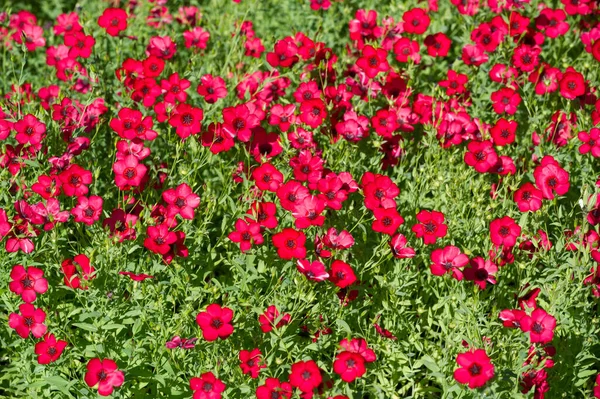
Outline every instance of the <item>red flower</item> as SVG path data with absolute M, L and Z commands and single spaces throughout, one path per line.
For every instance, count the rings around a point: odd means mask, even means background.
M 280 328 L 285 325 L 289 324 L 291 319 L 291 315 L 286 313 L 279 319 L 280 314 L 278 310 L 275 305 L 269 305 L 265 312 L 259 316 L 258 320 L 261 326 L 262 333 L 267 333 L 273 330 L 273 328 Z
M 194 391 L 193 395 L 193 399 L 220 399 L 222 396 L 222 392 L 226 390 L 226 385 L 220 380 L 216 378 L 212 372 L 208 372 L 203 374 L 199 377 L 195 377 L 191 378 L 190 383 L 190 388 Z
M 260 125 L 260 119 L 251 110 L 247 104 L 242 104 L 237 106 L 224 108 L 222 112 L 224 122 L 223 123 L 223 130 L 232 137 L 236 137 L 243 142 L 247 142 L 250 140 L 252 133 L 252 129 Z
M 181 103 L 185 102 L 187 98 L 187 94 L 185 90 L 190 87 L 191 84 L 189 80 L 180 78 L 178 73 L 176 72 L 170 76 L 168 80 L 161 80 L 161 88 L 167 93 L 164 93 L 164 101 L 170 103 L 174 104 L 176 101 Z
M 563 169 L 553 157 L 549 155 L 545 155 L 542 159 L 541 163 L 535 169 L 533 174 L 537 185 L 541 191 L 544 199 L 554 199 L 555 193 L 562 196 L 568 192 L 570 186 L 569 179 L 569 173 Z
M 397 232 L 398 227 L 404 223 L 404 219 L 399 214 L 395 208 L 375 208 L 373 212 L 375 219 L 372 224 L 373 231 L 385 234 L 392 236 Z
M 112 36 L 118 36 L 120 31 L 126 30 L 127 26 L 127 14 L 124 10 L 117 8 L 106 8 L 103 13 L 98 19 L 98 25 L 103 28 L 105 28 L 108 34 Z
M 327 116 L 327 112 L 325 104 L 320 98 L 316 98 L 306 101 L 302 102 L 300 106 L 300 120 L 307 125 L 314 129 L 320 126 L 323 122 L 323 121 Z
M 521 323 L 524 319 L 529 317 L 524 311 L 516 309 L 518 310 L 503 310 L 499 313 L 499 317 L 503 322 L 503 326 L 510 328 L 521 328 Z
M 38 120 L 35 116 L 28 114 L 23 117 L 24 118 L 14 123 L 13 128 L 17 132 L 15 138 L 19 144 L 29 144 L 38 149 L 45 137 L 46 125 Z
M 204 132 L 201 137 L 202 143 L 203 146 L 208 147 L 211 152 L 215 154 L 228 151 L 234 147 L 235 143 L 232 137 L 223 129 L 223 125 L 219 123 L 211 123 L 208 127 L 207 131 Z
M 295 219 L 295 227 L 298 229 L 305 229 L 311 226 L 322 226 L 326 217 L 320 214 L 325 210 L 325 202 L 317 196 L 310 195 L 302 199 L 292 212 L 292 214 Z
M 496 246 L 513 247 L 516 243 L 516 239 L 521 233 L 521 228 L 509 215 L 501 218 L 493 220 L 490 225 L 490 235 L 492 243 Z
M 534 71 L 539 64 L 539 54 L 541 53 L 541 49 L 536 46 L 534 47 L 524 44 L 517 47 L 514 51 L 512 59 L 513 65 L 523 72 L 530 72 Z
M 270 110 L 269 123 L 271 125 L 277 125 L 282 132 L 287 132 L 292 125 L 295 124 L 295 114 L 294 114 L 296 107 L 294 104 L 283 105 L 279 104 L 275 104 Z
M 202 109 L 193 107 L 188 104 L 182 103 L 177 106 L 174 112 L 169 119 L 169 124 L 176 128 L 176 133 L 182 140 L 201 131 L 201 123 L 204 115 Z
M 391 239 L 389 243 L 390 248 L 394 257 L 399 259 L 410 258 L 414 257 L 417 254 L 413 248 L 407 246 L 407 240 L 405 236 L 401 234 L 395 234 Z
M 47 332 L 43 337 L 43 341 L 40 341 L 35 344 L 34 352 L 38 355 L 37 360 L 39 364 L 48 364 L 56 361 L 61 355 L 63 351 L 67 345 L 67 341 L 59 340 L 57 341 L 54 335 Z
M 554 10 L 549 8 L 545 8 L 540 11 L 540 15 L 535 20 L 536 28 L 544 33 L 548 38 L 555 38 L 564 35 L 569 29 L 569 25 L 566 21 L 566 13 L 561 9 Z
M 464 353 L 458 354 L 456 361 L 460 367 L 454 371 L 454 376 L 455 380 L 462 384 L 468 384 L 469 388 L 472 389 L 480 387 L 486 384 L 494 375 L 494 367 L 486 353 L 483 349 L 473 349 Z
M 235 224 L 235 231 L 229 234 L 228 238 L 232 241 L 240 244 L 240 248 L 242 252 L 246 252 L 251 249 L 253 244 L 258 245 L 263 244 L 264 239 L 261 233 L 261 228 L 260 224 L 251 220 L 246 220 L 239 218 Z
M 452 41 L 443 33 L 440 32 L 433 35 L 429 35 L 425 38 L 424 43 L 427 47 L 427 51 L 429 56 L 436 57 L 446 57 L 450 49 Z
M 21 296 L 22 300 L 27 303 L 31 303 L 35 301 L 38 294 L 42 294 L 46 292 L 48 288 L 48 282 L 43 276 L 43 271 L 35 267 L 31 266 L 26 269 L 21 265 L 18 264 L 13 267 L 10 275 L 11 281 L 9 284 L 9 289 L 14 293 Z
M 261 226 L 261 231 L 263 227 L 264 228 L 274 229 L 278 224 L 277 216 L 276 218 L 277 209 L 276 205 L 272 202 L 254 202 L 251 206 L 247 213 L 249 215 Z
M 534 212 L 540 209 L 542 205 L 542 192 L 538 189 L 531 183 L 527 182 L 516 191 L 513 196 L 513 199 L 517 204 L 521 212 L 533 211 Z
M 98 394 L 102 396 L 107 396 L 111 395 L 115 387 L 120 387 L 124 381 L 124 372 L 119 370 L 117 365 L 112 359 L 106 359 L 92 358 L 87 365 L 87 371 L 84 378 L 87 385 L 91 388 L 97 386 L 98 388 Z
M 465 64 L 470 65 L 479 66 L 488 61 L 489 57 L 485 52 L 483 48 L 479 45 L 472 45 L 468 44 L 463 47 L 462 52 L 462 59 Z
M 518 107 L 521 102 L 521 97 L 519 93 L 514 90 L 510 88 L 503 88 L 497 91 L 496 91 L 491 94 L 491 99 L 493 102 L 493 107 L 495 112 L 499 114 L 506 113 L 512 115 L 516 113 Z
M 468 75 L 458 73 L 450 68 L 447 73 L 447 80 L 441 81 L 439 83 L 440 86 L 445 88 L 447 96 L 452 96 L 456 94 L 461 94 L 466 92 L 465 84 L 468 82 Z
M 492 138 L 495 145 L 502 146 L 506 145 L 511 144 L 515 141 L 516 132 L 518 125 L 516 121 L 510 120 L 510 121 L 503 118 L 500 118 L 492 128 L 491 126 L 490 133 Z
M 297 388 L 304 393 L 308 393 L 311 392 L 321 384 L 322 380 L 321 373 L 317 365 L 312 359 L 308 361 L 302 361 L 292 364 L 291 371 L 289 379 L 292 386 Z
M 430 23 L 430 18 L 426 12 L 426 11 L 420 8 L 414 8 L 403 13 L 402 18 L 404 22 L 403 26 L 406 33 L 418 34 L 419 35 L 424 33 L 427 29 Z
M 363 187 L 363 192 L 365 197 L 364 202 L 367 209 L 374 210 L 377 208 L 395 208 L 397 205 L 395 199 L 398 195 L 400 191 L 395 183 L 387 176 L 373 174 L 367 171 L 363 177 L 361 182 Z
M 163 192 L 162 196 L 164 201 L 168 204 L 167 211 L 168 217 L 173 217 L 178 214 L 185 219 L 191 220 L 195 217 L 194 210 L 200 203 L 200 198 L 197 194 L 193 193 L 191 187 L 185 183 L 183 183 L 173 189 L 173 187 Z
M 89 258 L 85 254 L 80 254 L 71 259 L 67 259 L 62 262 L 61 267 L 62 271 L 64 274 L 64 284 L 70 288 L 86 290 L 88 286 L 82 286 L 80 278 L 77 271 L 77 265 L 81 270 L 81 275 L 85 281 L 86 281 L 96 278 L 95 269 L 92 265 L 91 267 Z
M 80 196 L 87 195 L 88 191 L 87 185 L 91 184 L 92 180 L 92 175 L 90 171 L 82 168 L 76 164 L 71 164 L 61 173 L 58 176 L 60 180 L 63 193 L 68 196 Z
M 298 52 L 298 48 L 294 41 L 291 37 L 287 37 L 287 38 L 277 41 L 274 46 L 274 51 L 267 53 L 266 59 L 269 64 L 274 68 L 280 67 L 290 67 L 294 64 L 299 61 Z
M 362 69 L 366 74 L 369 78 L 373 78 L 381 72 L 385 72 L 389 70 L 389 65 L 387 61 L 387 51 L 384 49 L 376 49 L 368 44 L 367 46 L 363 47 L 361 57 L 356 61 L 356 65 Z
M 463 273 L 460 269 L 467 265 L 469 262 L 469 258 L 464 254 L 462 254 L 459 248 L 451 245 L 442 249 L 440 248 L 434 250 L 431 254 L 431 261 L 433 262 L 430 267 L 432 274 L 439 276 L 441 276 L 447 273 L 452 275 L 452 277 L 459 281 L 463 279 Z
M 207 75 L 203 75 L 197 88 L 197 92 L 203 97 L 206 102 L 210 104 L 214 103 L 218 100 L 227 96 L 227 90 L 224 79 L 218 76 L 216 78 L 209 74 L 205 74 Z
M 261 358 L 262 354 L 260 349 L 256 348 L 251 351 L 243 350 L 239 352 L 240 367 L 243 374 L 249 374 L 253 378 L 258 378 L 259 370 L 268 367 L 263 362 Z
M 281 232 L 276 234 L 272 237 L 273 243 L 277 248 L 278 255 L 281 259 L 288 260 L 295 258 L 302 259 L 306 257 L 306 249 L 305 247 L 306 237 L 303 232 L 297 231 L 292 228 L 286 228 Z
M 207 307 L 206 311 L 200 312 L 196 317 L 196 321 L 202 331 L 204 339 L 210 342 L 219 339 L 217 338 L 225 339 L 233 333 L 233 327 L 231 323 L 233 316 L 233 311 L 229 308 L 221 306 L 217 304 L 212 304 Z
M 297 268 L 301 273 L 305 275 L 308 280 L 320 282 L 325 280 L 329 278 L 329 274 L 327 272 L 323 263 L 317 260 L 312 262 L 306 259 L 297 261 Z
M 64 44 L 70 48 L 68 53 L 70 58 L 75 58 L 79 57 L 84 58 L 89 58 L 92 52 L 92 49 L 95 43 L 95 39 L 90 35 L 85 35 L 82 31 L 78 31 L 64 35 Z
M 333 283 L 338 287 L 343 289 L 351 285 L 357 281 L 356 275 L 350 265 L 340 260 L 334 260 L 331 266 L 329 280 Z
M 113 164 L 113 170 L 115 173 L 115 185 L 122 190 L 128 190 L 132 187 L 137 187 L 141 185 L 142 181 L 146 175 L 147 167 L 139 162 L 138 158 L 133 155 L 127 155 Z
M 71 214 L 73 215 L 76 222 L 80 222 L 84 223 L 88 225 L 93 225 L 99 218 L 102 212 L 103 200 L 100 196 L 90 196 L 89 198 L 84 196 L 79 196 L 77 199 L 78 203 L 76 207 L 71 210 Z
M 130 278 L 131 280 L 136 281 L 143 281 L 147 279 L 152 279 L 155 277 L 150 275 L 149 275 L 141 273 L 142 274 L 136 274 L 132 272 L 124 271 L 120 271 L 119 273 L 120 275 L 124 275 Z
M 172 58 L 175 54 L 176 50 L 176 45 L 173 41 L 169 36 L 156 36 L 151 38 L 146 50 L 150 54 L 162 59 L 168 59 Z
M 192 29 L 193 30 L 185 31 L 183 35 L 185 43 L 185 47 L 188 48 L 194 47 L 200 49 L 205 49 L 210 38 L 210 33 L 202 28 L 197 26 Z
M 169 230 L 168 224 L 164 223 L 157 226 L 149 226 L 147 230 L 148 237 L 144 241 L 144 246 L 149 250 L 153 252 L 158 254 L 163 255 L 167 254 L 171 249 L 170 245 L 177 241 L 177 237 L 175 233 Z
M 525 332 L 530 332 L 530 339 L 531 343 L 537 343 L 546 344 L 553 340 L 554 330 L 556 326 L 556 319 L 541 308 L 537 308 L 532 313 L 530 317 L 521 320 L 521 329 Z
M 333 365 L 334 372 L 338 374 L 343 381 L 350 383 L 364 375 L 366 372 L 365 362 L 363 357 L 355 353 L 344 351 L 337 355 Z
M 416 236 L 423 239 L 424 244 L 428 245 L 431 244 L 435 244 L 437 238 L 442 238 L 446 236 L 447 232 L 447 226 L 444 222 L 444 216 L 443 212 L 422 210 L 417 214 L 416 218 L 419 223 L 415 224 L 412 229 Z
M 596 158 L 600 157 L 600 128 L 593 128 L 588 132 L 583 131 L 579 132 L 578 137 L 582 143 L 579 148 L 579 154 L 585 154 L 591 151 L 591 155 Z
M 495 273 L 499 270 L 496 264 L 489 260 L 485 260 L 480 257 L 476 257 L 470 260 L 470 267 L 463 270 L 464 276 L 467 281 L 472 281 L 479 286 L 481 290 L 485 289 L 487 283 L 496 284 Z
M 405 63 L 411 60 L 416 64 L 419 64 L 421 59 L 419 52 L 420 49 L 419 44 L 416 40 L 411 40 L 406 37 L 404 37 L 397 40 L 394 44 L 393 51 L 396 56 L 396 60 L 399 62 Z
M 279 188 L 283 181 L 283 174 L 276 169 L 271 163 L 266 163 L 261 165 L 257 168 L 252 171 L 252 177 L 256 184 L 259 189 L 263 191 L 267 190 L 268 191 L 276 192 Z
M 265 384 L 258 387 L 256 391 L 256 395 L 257 399 L 290 399 L 292 394 L 292 386 L 287 382 L 281 382 L 276 378 L 270 378 L 272 377 L 266 379 Z
M 477 141 L 470 141 L 467 146 L 468 152 L 465 153 L 464 160 L 467 165 L 474 167 L 475 170 L 480 173 L 485 173 L 491 170 L 498 162 L 499 158 L 493 147 L 492 141 L 486 140 L 481 142 Z
M 560 92 L 561 96 L 569 100 L 573 100 L 578 97 L 584 95 L 586 91 L 586 87 L 585 82 L 583 75 L 571 67 L 568 67 L 559 82 Z
M 8 323 L 9 327 L 15 330 L 20 337 L 24 338 L 28 338 L 31 333 L 36 338 L 41 338 L 46 332 L 47 326 L 43 324 L 47 315 L 41 308 L 35 308 L 32 304 L 26 303 L 20 305 L 19 308 L 20 314 L 15 313 L 11 313 L 8 318 Z

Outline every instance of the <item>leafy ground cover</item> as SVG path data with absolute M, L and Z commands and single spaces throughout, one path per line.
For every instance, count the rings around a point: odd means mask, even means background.
M 598 1 L 457 1 L 211 0 L 181 4 L 161 0 L 79 4 L 53 2 L 16 4 L 0 13 L 1 64 L 0 143 L 0 397 L 15 398 L 225 398 L 559 398 L 600 397 L 600 343 L 599 334 L 600 260 L 600 125 L 600 30 Z

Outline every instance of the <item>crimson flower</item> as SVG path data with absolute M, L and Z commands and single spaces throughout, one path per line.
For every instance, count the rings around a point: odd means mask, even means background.
M 224 108 L 222 112 L 224 122 L 223 123 L 223 129 L 231 138 L 236 137 L 243 142 L 247 142 L 250 140 L 252 133 L 252 129 L 260 125 L 260 119 L 253 113 L 247 104 L 242 104 L 237 106 Z
M 467 165 L 474 167 L 475 170 L 480 173 L 485 173 L 491 170 L 498 162 L 499 158 L 490 140 L 486 140 L 484 141 L 470 141 L 467 146 L 468 152 L 465 153 L 464 160 Z
M 600 128 L 592 128 L 589 132 L 583 131 L 579 132 L 578 138 L 582 143 L 579 148 L 579 154 L 585 154 L 591 152 L 592 157 L 599 158 L 600 156 Z
M 412 229 L 416 236 L 423 239 L 424 244 L 428 245 L 431 244 L 435 244 L 437 238 L 442 238 L 446 236 L 447 232 L 447 226 L 444 222 L 444 216 L 443 212 L 422 210 L 417 214 L 416 218 L 419 223 L 415 224 Z
M 404 22 L 403 26 L 406 33 L 410 33 L 419 35 L 424 33 L 427 29 L 430 23 L 430 18 L 425 10 L 418 8 L 414 8 L 404 12 L 402 18 Z
M 67 345 L 67 342 L 62 340 L 57 341 L 54 335 L 55 334 L 47 333 L 43 336 L 43 340 L 36 343 L 35 346 L 34 352 L 38 355 L 37 360 L 39 364 L 48 364 L 56 361 L 61 355 L 63 351 Z
M 517 126 L 518 128 L 518 122 L 511 120 L 510 121 L 503 118 L 501 118 L 491 127 L 490 131 L 494 144 L 499 146 L 503 146 L 511 144 L 515 141 Z
M 90 171 L 83 168 L 76 164 L 71 164 L 62 172 L 58 175 L 63 193 L 67 196 L 80 196 L 87 195 L 88 191 L 87 185 L 91 184 L 92 180 L 92 175 Z
M 245 350 L 241 350 L 239 353 L 240 367 L 243 374 L 249 374 L 253 378 L 258 378 L 259 370 L 268 367 L 263 363 L 263 359 L 261 359 L 262 354 L 260 350 L 257 348 L 250 351 Z
M 303 101 L 300 106 L 300 118 L 301 122 L 309 126 L 314 129 L 318 128 L 322 124 L 324 120 L 327 116 L 327 112 L 325 103 L 319 98 L 315 98 L 307 101 Z
M 334 260 L 331 266 L 329 280 L 333 283 L 338 287 L 343 289 L 353 284 L 357 279 L 352 267 L 348 264 L 340 260 Z
M 389 65 L 387 61 L 387 51 L 384 49 L 376 49 L 372 46 L 368 45 L 363 48 L 361 57 L 356 61 L 356 65 L 362 69 L 371 80 L 381 72 L 385 72 L 389 70 Z
M 549 155 L 545 155 L 542 159 L 541 163 L 535 169 L 533 173 L 537 187 L 541 190 L 544 199 L 554 199 L 555 193 L 562 196 L 568 192 L 570 186 L 569 179 L 569 173 L 563 169 L 553 157 Z
M 481 257 L 476 257 L 470 260 L 470 267 L 463 270 L 465 279 L 469 281 L 472 281 L 479 286 L 481 290 L 485 289 L 487 283 L 496 284 L 495 273 L 499 270 L 496 264 L 489 260 L 485 260 Z
M 304 393 L 308 393 L 311 392 L 321 384 L 322 380 L 322 376 L 319 368 L 313 360 L 302 361 L 292 364 L 291 371 L 289 379 L 292 386 L 297 388 Z
M 559 82 L 559 92 L 564 98 L 569 100 L 573 100 L 578 97 L 584 95 L 586 90 L 586 86 L 584 78 L 582 74 L 578 72 L 572 67 L 568 67 L 566 71 L 563 74 Z
M 64 284 L 69 287 L 75 289 L 80 289 L 85 290 L 88 286 L 82 286 L 80 276 L 86 281 L 96 278 L 94 267 L 90 265 L 90 260 L 85 254 L 80 254 L 71 259 L 67 259 L 62 262 L 61 267 L 62 271 L 64 274 Z M 81 273 L 78 275 L 77 265 L 81 269 Z
M 153 252 L 158 254 L 163 255 L 167 254 L 171 249 L 170 245 L 177 241 L 177 237 L 175 233 L 169 230 L 168 224 L 164 223 L 157 226 L 149 226 L 147 230 L 148 237 L 144 241 L 144 246 L 149 250 Z
M 458 354 L 456 361 L 460 367 L 454 371 L 454 376 L 455 380 L 462 384 L 468 384 L 469 388 L 472 389 L 480 387 L 486 384 L 494 375 L 494 367 L 484 349 L 472 349 L 469 351 L 464 353 Z
M 132 187 L 137 187 L 141 185 L 142 181 L 146 177 L 147 167 L 143 164 L 141 164 L 136 156 L 132 155 L 127 155 L 113 164 L 113 170 L 115 173 L 115 185 L 122 190 L 128 190 Z
M 234 329 L 231 323 L 233 316 L 233 311 L 229 308 L 221 306 L 217 304 L 212 304 L 207 307 L 206 311 L 200 312 L 196 317 L 196 322 L 202 330 L 203 338 L 207 341 L 216 341 L 218 338 L 225 339 L 231 335 Z
M 162 196 L 164 201 L 168 204 L 167 211 L 167 216 L 172 217 L 178 214 L 185 219 L 192 220 L 194 217 L 194 209 L 200 204 L 200 198 L 197 194 L 193 193 L 191 187 L 185 183 L 183 183 L 173 189 L 172 188 L 163 192 Z
M 527 182 L 516 191 L 513 196 L 513 199 L 517 204 L 521 212 L 533 211 L 534 212 L 540 209 L 542 205 L 542 201 L 543 197 L 542 192 L 538 189 L 531 183 Z
M 71 214 L 73 215 L 76 222 L 80 222 L 84 223 L 88 225 L 93 225 L 99 218 L 102 212 L 103 200 L 100 196 L 90 196 L 89 198 L 84 196 L 79 196 L 77 199 L 78 203 L 76 207 L 71 210 Z
M 392 253 L 394 257 L 399 259 L 410 258 L 414 257 L 417 254 L 413 248 L 407 246 L 407 240 L 405 236 L 399 233 L 394 235 L 391 239 L 389 243 Z
M 365 361 L 363 357 L 355 353 L 344 351 L 336 355 L 335 361 L 334 359 L 333 368 L 334 372 L 338 374 L 342 380 L 349 383 L 364 375 L 366 371 Z
M 492 243 L 498 247 L 502 246 L 507 247 L 515 246 L 517 237 L 521 235 L 521 228 L 509 215 L 501 218 L 493 220 L 490 225 L 490 235 Z
M 302 259 L 306 257 L 306 250 L 305 246 L 306 238 L 305 234 L 301 231 L 297 231 L 292 228 L 286 228 L 281 232 L 276 234 L 272 237 L 273 243 L 277 248 L 278 255 L 281 259 L 288 260 L 295 258 Z
M 14 293 L 21 296 L 22 300 L 27 303 L 31 303 L 35 301 L 38 294 L 42 294 L 46 292 L 48 288 L 48 282 L 43 276 L 43 271 L 35 267 L 31 266 L 26 269 L 21 265 L 17 264 L 12 269 L 10 275 L 11 281 L 9 284 L 9 289 Z
M 306 259 L 302 259 L 297 261 L 297 268 L 301 273 L 305 275 L 308 280 L 320 282 L 325 280 L 329 278 L 329 274 L 327 272 L 323 263 L 317 260 L 312 262 Z
M 513 116 L 516 112 L 518 107 L 521 102 L 521 97 L 519 93 L 514 90 L 510 88 L 503 88 L 497 91 L 496 91 L 491 94 L 491 99 L 493 102 L 493 108 L 495 112 L 499 114 L 506 113 Z
M 214 103 L 220 99 L 226 97 L 228 92 L 226 87 L 225 82 L 222 78 L 218 76 L 214 77 L 209 74 L 205 74 L 207 75 L 203 75 L 197 88 L 198 94 L 202 96 L 206 102 L 210 104 Z
M 169 124 L 176 128 L 176 133 L 182 140 L 192 135 L 200 133 L 201 129 L 201 123 L 204 115 L 202 109 L 193 107 L 189 104 L 181 103 L 176 107 L 174 112 L 169 119 Z
M 251 220 L 238 218 L 235 224 L 235 230 L 228 235 L 228 238 L 232 241 L 240 244 L 240 248 L 242 252 L 246 252 L 251 249 L 252 245 L 255 244 L 261 245 L 264 241 L 261 231 L 261 227 L 260 224 Z
M 257 399 L 290 399 L 292 394 L 292 387 L 290 383 L 286 382 L 281 382 L 276 378 L 270 377 L 266 379 L 264 384 L 258 387 L 256 391 L 256 395 Z
M 404 223 L 404 219 L 402 217 L 395 208 L 375 208 L 373 212 L 375 219 L 372 224 L 372 229 L 374 231 L 392 236 L 396 233 L 398 227 Z
M 452 277 L 459 281 L 463 279 L 463 273 L 460 269 L 467 265 L 469 262 L 469 258 L 464 254 L 462 254 L 459 248 L 451 245 L 442 249 L 440 248 L 434 250 L 431 254 L 431 261 L 433 262 L 430 267 L 432 274 L 439 276 L 441 276 L 447 273 L 452 275 Z
M 193 395 L 193 399 L 220 399 L 222 396 L 222 392 L 226 390 L 226 385 L 220 380 L 216 378 L 212 372 L 208 372 L 203 374 L 199 377 L 194 377 L 190 379 L 190 388 L 194 391 Z
M 84 379 L 87 385 L 92 388 L 97 386 L 99 395 L 103 396 L 107 396 L 111 395 L 115 387 L 120 387 L 124 381 L 124 375 L 123 371 L 119 370 L 117 365 L 112 359 L 105 359 L 93 358 L 88 363 L 86 367 L 87 369 Z
M 541 308 L 537 308 L 532 313 L 530 317 L 521 320 L 521 329 L 526 332 L 530 332 L 530 339 L 531 343 L 537 343 L 546 344 L 553 340 L 554 330 L 556 326 L 556 319 Z
M 273 328 L 280 328 L 285 325 L 289 324 L 291 319 L 291 315 L 287 313 L 285 314 L 279 319 L 280 314 L 278 310 L 275 305 L 271 305 L 267 307 L 264 313 L 259 316 L 258 320 L 261 326 L 262 333 L 267 333 L 273 330 Z
M 112 36 L 118 36 L 120 32 L 127 28 L 127 14 L 124 10 L 117 8 L 106 8 L 103 13 L 98 19 L 98 25 L 103 28 L 105 28 L 108 34 Z
M 24 118 L 14 123 L 13 128 L 17 132 L 15 138 L 19 144 L 26 144 L 28 143 L 35 147 L 40 145 L 45 137 L 46 129 L 46 125 L 38 120 L 33 114 L 28 114 L 23 117 Z
M 36 338 L 41 338 L 46 332 L 47 326 L 43 324 L 47 315 L 41 308 L 35 308 L 32 304 L 26 303 L 20 305 L 19 308 L 20 314 L 15 313 L 11 313 L 8 318 L 8 323 L 9 327 L 15 330 L 20 337 L 24 338 L 28 338 L 31 333 Z

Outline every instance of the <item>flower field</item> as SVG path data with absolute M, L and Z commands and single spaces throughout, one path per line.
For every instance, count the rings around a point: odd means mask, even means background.
M 600 398 L 600 3 L 596 0 L 527 1 L 515 0 L 386 1 L 374 0 L 120 0 L 80 2 L 31 0 L 0 8 L 0 398 L 190 398 L 197 399 Z

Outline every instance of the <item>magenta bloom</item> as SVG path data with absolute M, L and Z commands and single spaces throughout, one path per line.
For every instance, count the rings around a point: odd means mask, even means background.
M 458 355 L 456 361 L 460 367 L 454 371 L 454 376 L 455 380 L 462 384 L 468 384 L 469 388 L 472 389 L 480 387 L 486 384 L 494 375 L 494 367 L 486 353 L 483 349 L 473 349 L 469 351 Z
M 15 265 L 12 270 L 10 275 L 11 281 L 9 284 L 9 289 L 14 293 L 21 296 L 22 300 L 27 303 L 31 303 L 36 300 L 37 294 L 41 294 L 46 292 L 48 288 L 48 282 L 43 276 L 43 271 L 35 267 L 31 266 L 26 269 L 21 265 Z
M 98 358 L 92 358 L 87 365 L 87 371 L 84 378 L 86 383 L 89 387 L 98 387 L 98 394 L 102 396 L 108 396 L 112 394 L 114 387 L 120 387 L 124 381 L 124 372 L 119 370 L 117 365 L 112 359 L 105 359 L 101 360 Z
M 432 274 L 439 276 L 441 276 L 447 273 L 452 275 L 452 277 L 459 281 L 463 279 L 463 273 L 460 269 L 467 265 L 469 262 L 469 258 L 464 254 L 462 254 L 459 248 L 451 245 L 442 249 L 440 248 L 434 250 L 431 254 L 431 261 L 433 262 L 430 267 Z
M 9 327 L 13 328 L 17 333 L 17 334 L 23 338 L 28 338 L 31 333 L 36 338 L 41 338 L 46 332 L 47 326 L 43 324 L 47 315 L 41 308 L 35 308 L 32 304 L 26 303 L 20 305 L 19 308 L 20 314 L 15 313 L 11 313 L 8 318 Z

